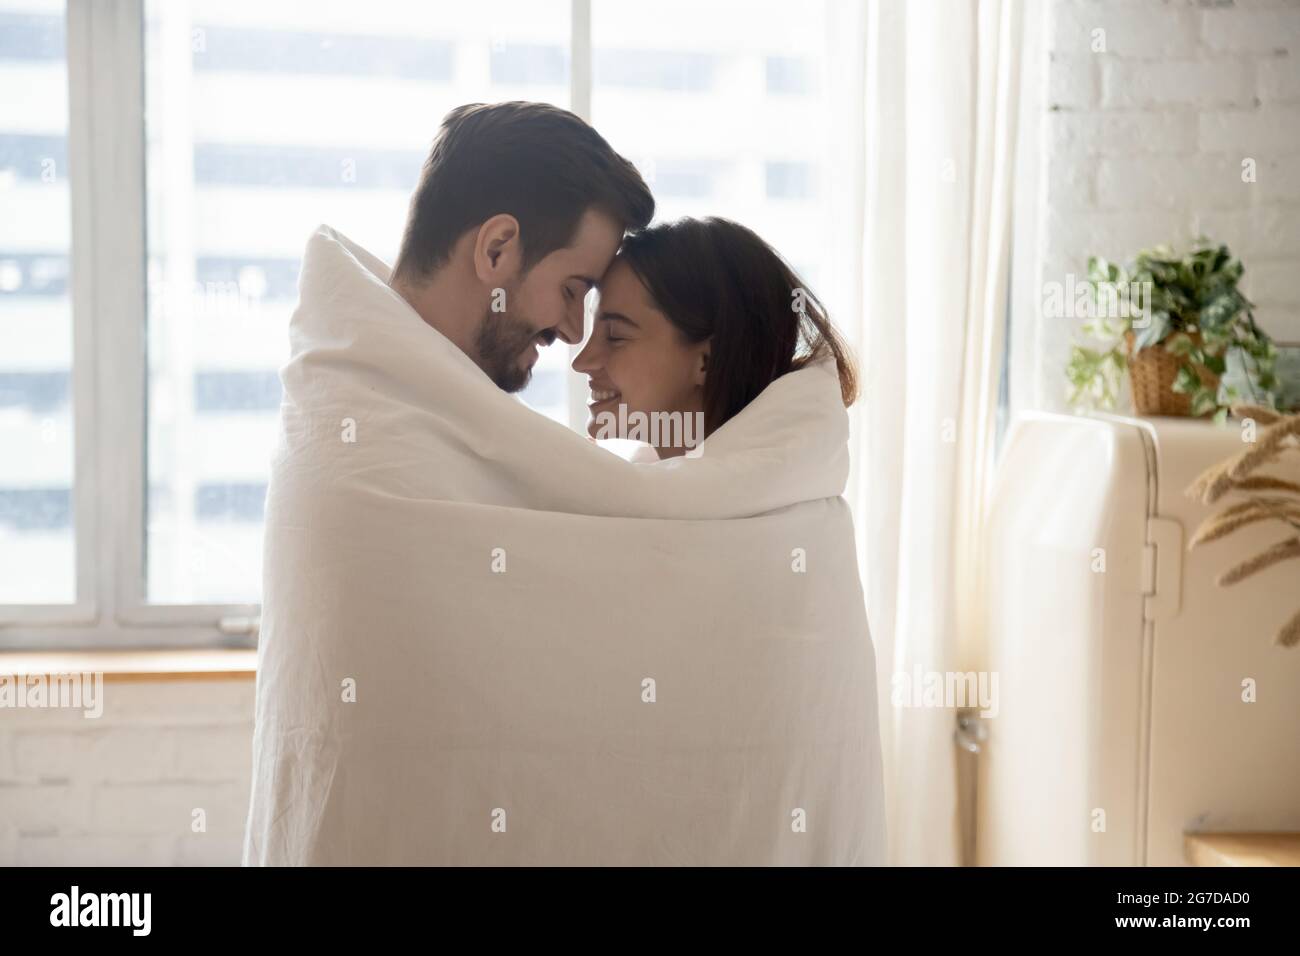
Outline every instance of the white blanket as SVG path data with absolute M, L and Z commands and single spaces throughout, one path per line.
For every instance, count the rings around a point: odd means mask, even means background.
M 245 864 L 880 864 L 884 858 L 883 804 L 873 655 L 859 582 L 850 512 L 841 495 L 847 476 L 847 422 L 833 371 L 821 365 L 785 375 L 706 441 L 699 458 L 644 464 L 627 462 L 498 390 L 480 369 L 386 286 L 387 266 L 334 231 L 322 226 L 308 243 L 291 330 L 280 438 L 268 496 L 252 789 Z

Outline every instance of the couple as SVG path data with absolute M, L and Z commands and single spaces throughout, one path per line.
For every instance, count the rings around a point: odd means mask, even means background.
M 448 116 L 426 164 L 394 269 L 326 226 L 309 239 L 290 334 L 280 433 L 267 496 L 251 799 L 243 859 L 249 864 L 864 864 L 883 860 L 883 807 L 874 664 L 845 489 L 852 364 L 819 305 L 777 255 L 748 229 L 717 219 L 646 228 L 654 202 L 636 171 L 576 116 L 547 105 L 509 103 L 458 108 Z M 584 295 L 599 288 L 597 324 L 573 366 L 590 378 L 594 435 L 608 413 L 702 417 L 707 453 L 684 462 L 683 434 L 640 450 L 653 464 L 623 460 L 517 401 L 543 345 L 584 340 Z
M 855 370 L 848 351 L 818 301 L 777 253 L 751 230 L 723 218 L 689 219 L 648 227 L 655 201 L 635 168 L 579 117 L 547 104 L 516 102 L 458 107 L 447 116 L 420 177 L 390 284 L 419 315 L 468 355 L 499 388 L 514 393 L 527 385 L 540 348 L 558 339 L 575 346 L 584 338 L 584 296 L 598 287 L 599 306 L 591 336 L 572 366 L 589 378 L 592 437 L 642 438 L 626 432 L 628 421 L 686 421 L 688 426 L 649 433 L 659 459 L 677 456 L 731 419 L 777 378 L 812 361 L 834 359 L 845 406 L 856 398 Z M 702 422 L 702 436 L 688 427 L 690 421 Z

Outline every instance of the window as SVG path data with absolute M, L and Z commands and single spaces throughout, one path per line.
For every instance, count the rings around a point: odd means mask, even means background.
M 833 307 L 837 291 L 826 286 L 831 198 L 824 190 L 831 145 L 823 73 L 833 5 L 821 0 L 802 6 L 798 18 L 774 1 L 661 2 L 652 12 L 613 0 L 503 0 L 491 5 L 369 0 L 365 4 L 283 0 L 0 0 L 0 429 L 0 647 L 196 645 L 251 642 L 260 598 L 263 509 L 302 249 L 318 223 L 333 225 L 391 263 L 421 164 L 442 114 L 461 102 L 530 99 L 557 103 L 590 118 L 614 147 L 637 163 L 657 196 L 660 219 L 713 214 L 736 218 L 769 239 Z M 577 426 L 585 416 L 569 349 L 558 344 L 544 351 L 523 399 L 548 416 Z
M 0 97 L 0 344 L 0 432 L 4 438 L 0 459 L 0 604 L 23 605 L 69 604 L 76 599 L 71 293 L 70 289 L 70 196 L 68 176 L 68 96 L 65 21 L 61 2 L 4 2 L 0 2 Z
M 825 2 L 800 3 L 796 17 L 789 4 L 763 0 L 660 0 L 650 17 L 642 7 L 613 0 L 594 0 L 592 7 L 593 86 L 591 122 L 641 169 L 658 201 L 657 219 L 712 215 L 729 217 L 751 228 L 773 245 L 819 294 L 830 294 L 821 285 L 828 279 L 821 261 L 831 211 L 814 190 L 818 169 L 830 152 L 829 118 L 823 101 L 812 94 L 826 43 L 827 13 Z
M 783 94 L 806 95 L 813 91 L 813 77 L 815 73 L 811 63 L 807 59 L 782 55 L 774 55 L 766 57 L 766 86 L 768 94 Z

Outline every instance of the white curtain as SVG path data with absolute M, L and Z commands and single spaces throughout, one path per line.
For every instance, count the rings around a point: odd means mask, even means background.
M 894 676 L 981 669 L 979 535 L 992 457 L 1005 320 L 1015 146 L 1024 14 L 1022 0 L 870 0 L 866 5 L 864 75 L 865 159 L 860 209 L 862 278 L 859 327 L 850 331 L 862 363 L 864 393 L 854 413 L 854 465 L 850 493 L 858 527 L 865 591 L 878 661 L 891 862 L 900 865 L 954 865 L 961 862 L 954 709 L 894 705 Z

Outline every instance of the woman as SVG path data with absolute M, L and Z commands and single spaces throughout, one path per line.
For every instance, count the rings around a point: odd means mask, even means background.
M 846 407 L 856 399 L 856 370 L 847 346 L 831 324 L 819 300 L 770 246 L 752 231 L 730 220 L 712 218 L 680 220 L 648 228 L 630 235 L 601 282 L 595 325 L 586 345 L 573 362 L 573 369 L 587 375 L 591 392 L 589 434 L 601 438 L 637 438 L 650 442 L 661 459 L 681 455 L 735 415 L 777 378 L 814 361 L 834 358 Z M 675 416 L 685 427 L 628 434 L 627 423 Z M 689 425 L 700 421 L 703 433 Z

